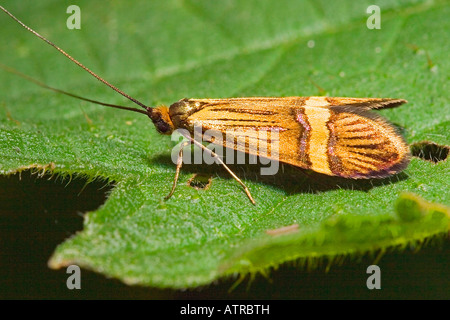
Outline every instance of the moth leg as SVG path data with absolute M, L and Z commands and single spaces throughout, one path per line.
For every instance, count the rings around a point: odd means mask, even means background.
M 245 192 L 249 199 L 252 203 L 254 205 L 256 204 L 247 186 L 241 181 L 239 177 L 237 177 L 233 171 L 225 164 L 219 156 L 210 150 L 205 147 L 205 150 L 208 150 L 214 158 L 218 159 L 217 160 L 230 174 L 244 189 Z
M 247 186 L 241 181 L 239 177 L 237 177 L 235 173 L 228 167 L 218 155 L 211 150 L 206 147 L 202 144 L 195 140 L 190 137 L 188 138 L 196 145 L 200 147 L 205 151 L 209 153 L 210 155 L 216 159 L 218 163 L 222 165 L 237 182 L 243 187 L 245 192 L 249 199 L 254 205 L 256 204 Z
M 172 188 L 170 192 L 164 199 L 166 200 L 170 198 L 173 194 L 176 188 L 176 187 L 183 161 L 183 148 L 190 144 L 190 141 L 185 141 L 180 145 L 180 149 L 178 155 L 175 175 Z

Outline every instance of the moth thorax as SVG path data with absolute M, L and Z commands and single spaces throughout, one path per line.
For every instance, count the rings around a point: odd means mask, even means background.
M 166 106 L 162 106 L 160 107 L 154 108 L 149 111 L 148 115 L 149 117 L 153 122 L 156 128 L 159 133 L 168 135 L 172 133 L 175 129 L 173 124 L 169 115 L 169 110 Z
M 201 107 L 200 102 L 196 101 L 192 101 L 186 98 L 173 103 L 170 107 L 169 112 L 170 118 L 173 122 L 175 128 L 185 128 L 187 124 L 186 122 L 187 118 L 191 115 Z

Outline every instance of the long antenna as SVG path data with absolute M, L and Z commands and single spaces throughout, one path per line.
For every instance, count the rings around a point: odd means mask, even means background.
M 151 107 L 149 107 L 137 100 L 128 95 L 119 89 L 102 78 L 86 67 L 63 50 L 47 39 L 26 25 L 17 18 L 7 10 L 4 7 L 0 6 L 0 9 L 10 16 L 14 20 L 27 30 L 56 49 L 70 60 L 86 71 L 94 77 L 112 89 L 133 102 L 146 110 L 151 110 Z M 83 98 L 81 99 L 89 101 L 88 99 Z M 59 91 L 59 92 L 67 94 L 68 93 L 63 92 Z
M 148 112 L 140 109 L 123 106 L 112 104 L 106 103 L 99 101 L 87 98 L 68 92 L 47 85 L 29 76 L 22 73 L 17 70 L 10 67 L 4 65 L 0 63 L 0 67 L 8 72 L 15 74 L 29 81 L 34 83 L 43 88 L 75 98 L 92 103 L 97 104 L 104 106 L 120 109 L 136 112 L 148 115 Z

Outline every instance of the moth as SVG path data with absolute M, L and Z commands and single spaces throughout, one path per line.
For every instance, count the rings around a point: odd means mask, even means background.
M 183 148 L 190 144 L 197 145 L 222 165 L 243 188 L 251 202 L 255 202 L 248 188 L 231 170 L 218 155 L 193 138 L 195 124 L 201 124 L 202 134 L 209 130 L 224 134 L 237 128 L 253 133 L 246 142 L 231 144 L 234 149 L 252 155 L 258 155 L 259 150 L 255 145 L 270 147 L 275 141 L 269 139 L 260 139 L 257 133 L 264 131 L 277 132 L 278 151 L 275 156 L 267 153 L 268 158 L 300 168 L 309 169 L 322 174 L 352 179 L 382 178 L 398 173 L 407 167 L 410 157 L 408 145 L 392 124 L 370 110 L 396 107 L 407 102 L 401 99 L 378 98 L 310 97 L 260 97 L 217 99 L 182 99 L 169 106 L 149 107 L 114 86 L 93 72 L 60 48 L 23 23 L 0 5 L 1 9 L 23 27 L 50 45 L 100 81 L 142 108 L 140 109 L 109 104 L 81 97 L 46 85 L 19 73 L 15 72 L 45 88 L 87 101 L 110 107 L 141 113 L 149 117 L 159 133 L 166 135 L 172 134 L 176 129 L 184 129 L 190 133 L 184 135 L 187 141 L 180 146 L 174 181 L 171 190 L 166 199 L 172 196 L 175 190 L 183 158 Z M 211 137 L 204 135 L 204 140 L 213 143 L 220 143 L 229 148 L 228 141 L 238 139 L 237 133 L 223 138 L 219 142 Z M 248 143 L 252 138 L 256 143 Z

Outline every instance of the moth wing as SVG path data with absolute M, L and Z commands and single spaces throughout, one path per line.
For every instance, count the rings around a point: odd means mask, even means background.
M 368 178 L 388 176 L 404 169 L 409 161 L 409 149 L 402 137 L 393 126 L 369 110 L 396 106 L 405 102 L 404 100 L 388 99 L 308 97 L 288 97 L 284 98 L 244 98 L 222 99 L 189 99 L 188 103 L 200 105 L 182 122 L 190 129 L 196 122 L 202 125 L 203 134 L 210 129 L 216 137 L 227 134 L 219 141 L 212 138 L 208 140 L 253 155 L 262 155 L 267 158 L 300 167 L 313 170 L 320 173 L 348 178 Z M 266 154 L 261 154 L 261 149 L 266 151 Z
M 272 98 L 267 97 L 254 97 L 250 98 L 212 99 L 189 99 L 189 103 L 194 104 L 198 103 L 199 107 L 186 119 L 186 128 L 192 128 L 195 123 L 201 124 L 204 136 L 207 140 L 239 151 L 304 168 L 310 167 L 299 154 L 299 150 L 303 149 L 302 155 L 306 152 L 305 146 L 298 137 L 304 137 L 305 131 L 303 127 L 296 119 L 299 111 L 307 98 L 297 97 Z M 210 135 L 215 137 L 207 137 Z
M 329 132 L 329 137 L 327 149 L 330 171 L 336 175 L 348 178 L 380 178 L 388 176 L 403 170 L 408 164 L 410 156 L 409 149 L 406 143 L 402 137 L 397 131 L 394 126 L 379 116 L 367 110 L 356 108 L 352 105 L 340 106 L 330 108 L 331 113 L 327 125 Z
M 392 108 L 397 107 L 408 102 L 402 99 L 382 98 L 353 98 L 327 97 L 326 100 L 329 104 L 329 106 L 344 106 L 365 109 L 379 109 Z

